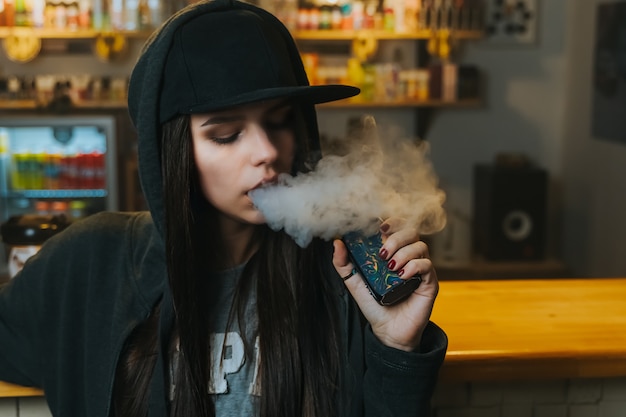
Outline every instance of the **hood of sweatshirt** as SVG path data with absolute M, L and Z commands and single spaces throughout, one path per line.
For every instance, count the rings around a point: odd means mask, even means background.
M 250 4 L 234 0 L 212 0 L 198 2 L 180 11 L 167 20 L 146 42 L 130 78 L 129 89 L 129 112 L 138 135 L 139 176 L 142 188 L 156 227 L 163 234 L 164 227 L 163 186 L 159 138 L 161 124 L 179 115 L 213 111 L 253 102 L 282 97 L 288 97 L 298 101 L 303 112 L 310 152 L 319 156 L 320 150 L 315 104 L 351 97 L 359 93 L 358 88 L 340 85 L 310 86 L 300 55 L 294 40 L 287 29 L 276 17 L 264 10 Z M 315 155 L 307 155 L 309 160 L 315 159 Z

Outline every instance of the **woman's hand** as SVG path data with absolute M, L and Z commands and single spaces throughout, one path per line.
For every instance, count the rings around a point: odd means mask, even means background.
M 419 234 L 416 228 L 406 226 L 402 220 L 391 218 L 382 223 L 380 229 L 383 239 L 383 244 L 379 256 L 388 263 L 389 269 L 398 273 L 402 278 L 407 279 L 418 274 L 422 276 L 422 283 L 409 297 L 391 306 L 382 306 L 373 298 L 361 277 L 357 274 L 345 280 L 345 284 L 370 324 L 375 335 L 384 345 L 407 351 L 413 351 L 419 347 L 422 334 L 429 320 L 438 290 L 438 280 L 428 253 L 428 249 L 425 243 L 419 240 Z M 349 259 L 347 250 L 342 240 L 334 240 L 333 265 L 341 277 L 349 276 L 354 266 Z

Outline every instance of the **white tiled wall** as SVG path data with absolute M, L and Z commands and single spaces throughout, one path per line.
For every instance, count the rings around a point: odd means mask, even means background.
M 584 379 L 495 383 L 463 383 L 453 384 L 439 383 L 433 401 L 433 417 L 626 417 L 626 378 L 613 378 L 609 379 Z
M 433 417 L 626 417 L 626 377 L 609 379 L 586 379 L 497 383 L 468 383 L 450 384 L 440 383 L 433 399 Z M 16 399 L 8 398 L 0 398 L 0 417 L 52 417 L 42 397 Z
M 23 398 L 19 400 L 18 405 L 18 417 L 51 417 L 52 415 L 50 412 L 44 399 L 40 397 L 34 397 L 30 398 Z
M 0 398 L 0 417 L 17 417 L 17 400 L 12 398 Z
M 0 417 L 50 417 L 52 416 L 46 404 L 45 400 L 41 397 L 26 397 L 17 399 L 9 398 L 0 398 Z

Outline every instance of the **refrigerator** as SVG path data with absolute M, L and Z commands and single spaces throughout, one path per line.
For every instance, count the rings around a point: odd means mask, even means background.
M 116 139 L 116 118 L 110 115 L 59 115 L 55 116 L 23 115 L 0 116 L 0 223 L 6 222 L 10 217 L 25 214 L 64 214 L 71 222 L 100 211 L 118 210 L 118 193 Z M 6 249 L 2 243 L 0 258 L 0 275 L 6 272 Z

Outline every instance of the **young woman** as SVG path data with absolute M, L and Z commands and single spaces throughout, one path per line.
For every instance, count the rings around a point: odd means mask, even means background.
M 295 43 L 284 26 L 264 9 L 230 0 L 197 3 L 174 16 L 148 41 L 132 74 L 129 91 L 129 110 L 138 133 L 140 176 L 150 212 L 97 214 L 77 223 L 49 241 L 0 294 L 0 380 L 42 387 L 54 416 L 225 416 L 302 417 L 427 416 L 430 399 L 447 344 L 445 334 L 429 319 L 438 288 L 436 274 L 415 228 L 391 217 L 382 223 L 381 232 L 386 238 L 379 255 L 404 278 L 421 274 L 423 282 L 407 299 L 391 307 L 380 306 L 372 297 L 349 261 L 344 243 L 315 240 L 303 249 L 282 231 L 271 231 L 248 193 L 276 181 L 278 174 L 305 172 L 320 156 L 314 104 L 355 96 L 359 90 L 346 86 L 309 86 Z

